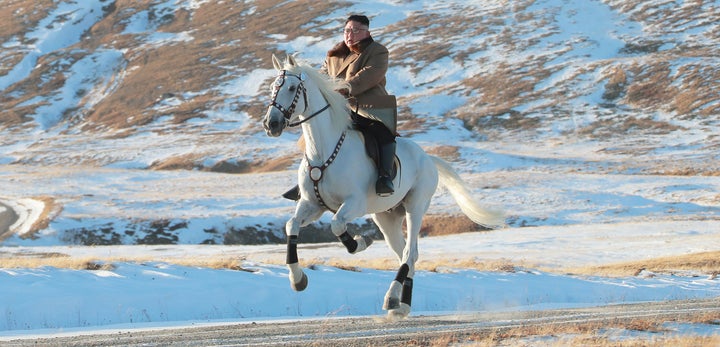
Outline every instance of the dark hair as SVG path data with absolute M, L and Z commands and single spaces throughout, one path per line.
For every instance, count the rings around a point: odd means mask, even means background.
M 370 22 L 367 16 L 363 15 L 350 15 L 346 21 L 345 24 L 346 24 L 351 21 L 355 21 L 360 23 L 364 25 L 369 27 L 369 24 Z

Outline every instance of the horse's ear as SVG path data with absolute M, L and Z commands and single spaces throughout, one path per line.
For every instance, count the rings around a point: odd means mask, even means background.
M 288 54 L 286 59 L 288 63 L 292 66 L 296 66 L 297 64 L 294 56 L 289 54 Z
M 281 64 L 280 63 L 277 57 L 276 57 L 274 53 L 272 56 L 272 60 L 274 68 L 279 71 L 282 70 Z

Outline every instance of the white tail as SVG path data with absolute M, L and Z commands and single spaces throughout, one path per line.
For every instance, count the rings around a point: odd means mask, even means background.
M 439 178 L 440 184 L 447 188 L 464 214 L 474 222 L 480 225 L 490 228 L 497 228 L 505 226 L 505 219 L 504 214 L 500 211 L 484 209 L 480 204 L 473 199 L 463 180 L 447 162 L 440 158 L 430 155 L 439 173 Z

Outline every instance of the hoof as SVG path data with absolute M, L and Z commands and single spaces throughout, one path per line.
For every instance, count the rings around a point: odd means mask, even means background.
M 305 273 L 303 273 L 300 281 L 296 283 L 292 282 L 291 281 L 291 286 L 293 290 L 298 291 L 302 291 L 306 289 L 308 284 L 308 279 Z
M 410 306 L 404 303 L 400 303 L 400 306 L 397 308 L 388 310 L 388 318 L 393 320 L 397 320 L 404 319 L 408 317 L 410 312 Z
M 384 299 L 383 310 L 391 310 L 399 308 L 400 304 L 400 298 L 402 286 L 398 281 L 392 281 L 390 287 L 385 295 Z
M 356 254 L 368 248 L 373 243 L 373 239 L 369 237 L 362 235 L 357 235 L 353 238 L 357 243 L 357 247 L 355 251 L 351 254 Z
M 367 236 L 365 236 L 363 235 L 362 237 L 364 241 L 366 244 L 366 248 L 371 246 L 373 243 L 373 239 Z
M 399 308 L 400 304 L 400 302 L 399 298 L 389 298 L 387 299 L 386 299 L 383 306 L 383 310 L 391 310 Z

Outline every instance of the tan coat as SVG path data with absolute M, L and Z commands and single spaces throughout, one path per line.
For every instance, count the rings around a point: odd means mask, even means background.
M 360 114 L 368 118 L 374 119 L 383 122 L 394 134 L 396 130 L 396 106 L 395 97 L 388 94 L 385 88 L 389 53 L 386 47 L 369 38 L 361 44 L 361 53 L 352 52 L 341 42 L 330 51 L 322 67 L 322 71 L 333 77 L 343 79 L 348 82 L 350 87 L 349 92 L 356 100 L 361 109 Z

